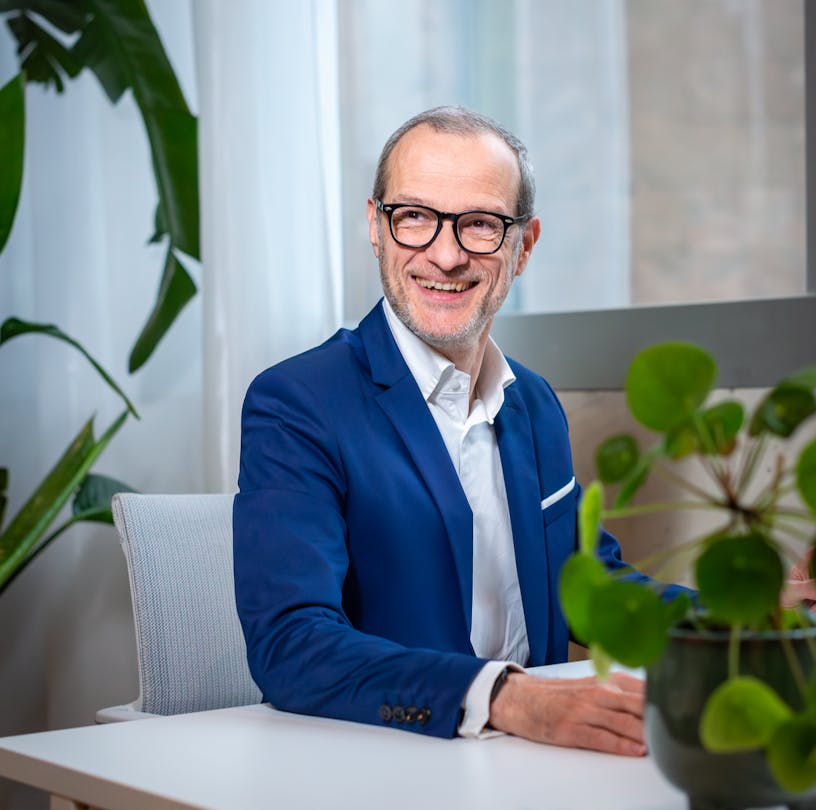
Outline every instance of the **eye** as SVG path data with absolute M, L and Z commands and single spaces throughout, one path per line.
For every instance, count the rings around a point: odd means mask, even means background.
M 429 210 L 419 207 L 397 208 L 393 213 L 392 220 L 395 227 L 420 227 L 435 223 L 436 216 Z

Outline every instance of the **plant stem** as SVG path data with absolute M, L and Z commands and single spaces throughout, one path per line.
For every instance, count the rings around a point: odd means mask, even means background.
M 788 535 L 804 541 L 809 542 L 813 539 L 810 534 L 801 531 L 797 528 L 777 520 L 774 525 L 777 530 L 784 532 Z
M 737 480 L 737 486 L 736 490 L 738 495 L 742 495 L 748 486 L 755 472 L 757 464 L 764 452 L 766 443 L 765 434 L 760 434 L 759 438 L 747 449 L 743 468 Z
M 739 662 L 741 626 L 736 624 L 731 627 L 728 649 L 728 670 L 730 678 L 736 677 L 739 673 Z
M 781 635 L 781 645 L 784 653 L 789 665 L 797 687 L 805 703 L 807 702 L 807 683 L 799 660 L 795 653 L 791 640 L 787 635 Z
M 721 507 L 726 506 L 721 502 L 716 500 L 710 493 L 686 480 L 686 479 L 664 467 L 656 464 L 652 470 L 665 479 L 674 483 L 689 492 L 696 495 L 706 502 Z
M 704 503 L 697 501 L 679 501 L 675 502 L 667 502 L 641 505 L 637 506 L 615 508 L 608 510 L 603 510 L 602 519 L 612 519 L 621 518 L 677 509 L 695 509 L 718 510 L 722 508 L 720 504 Z

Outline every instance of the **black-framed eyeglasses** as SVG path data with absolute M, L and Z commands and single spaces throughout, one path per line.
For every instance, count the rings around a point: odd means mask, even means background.
M 529 216 L 512 217 L 487 211 L 469 211 L 458 213 L 441 212 L 426 206 L 407 203 L 385 203 L 378 199 L 373 199 L 377 209 L 387 215 L 392 238 L 401 246 L 416 249 L 426 248 L 435 240 L 441 231 L 444 220 L 452 221 L 454 235 L 460 247 L 468 253 L 483 255 L 496 253 L 503 244 L 508 228 L 527 220 Z

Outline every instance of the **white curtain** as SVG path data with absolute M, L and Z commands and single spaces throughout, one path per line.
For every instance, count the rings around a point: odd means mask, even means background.
M 194 6 L 197 64 L 200 94 L 200 157 L 204 307 L 204 383 L 206 479 L 210 490 L 234 491 L 238 467 L 240 408 L 248 384 L 263 368 L 321 342 L 339 327 L 342 309 L 340 189 L 335 0 L 310 0 L 298 3 L 256 0 L 228 4 L 218 0 L 198 0 Z

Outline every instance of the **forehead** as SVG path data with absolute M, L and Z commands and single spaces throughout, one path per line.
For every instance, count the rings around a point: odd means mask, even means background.
M 389 156 L 386 192 L 387 201 L 421 202 L 443 210 L 454 211 L 477 207 L 504 213 L 514 213 L 520 178 L 517 159 L 511 148 L 498 136 L 491 132 L 472 134 L 456 134 L 436 131 L 426 125 L 421 125 L 406 133 Z

